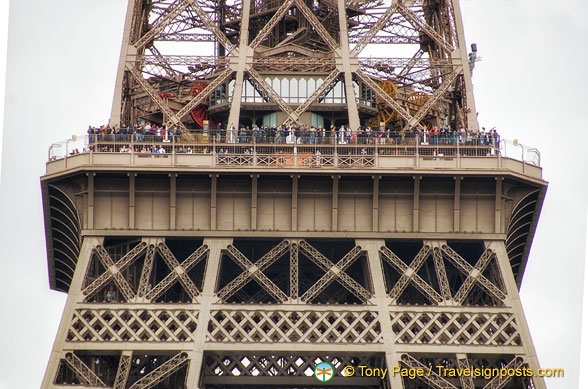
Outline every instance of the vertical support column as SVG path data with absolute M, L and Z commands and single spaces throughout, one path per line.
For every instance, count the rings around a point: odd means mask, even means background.
M 499 234 L 503 232 L 502 229 L 503 224 L 502 215 L 502 189 L 503 177 L 496 177 L 496 183 L 495 206 L 495 233 Z
M 374 176 L 373 179 L 373 198 L 372 196 L 373 201 L 372 210 L 373 210 L 372 215 L 372 231 L 377 232 L 379 229 L 379 181 L 382 176 Z
M 253 54 L 253 50 L 248 46 L 249 32 L 248 28 L 249 24 L 250 8 L 251 0 L 242 0 L 242 13 L 240 27 L 240 36 L 238 62 L 236 65 L 236 80 L 233 92 L 229 116 L 226 129 L 227 133 L 226 139 L 229 139 L 229 131 L 233 125 L 238 132 L 239 129 L 239 121 L 241 100 L 244 77 L 244 72 L 246 68 L 246 64 L 247 56 Z
M 215 174 L 210 175 L 211 181 L 211 188 L 210 195 L 211 193 L 210 206 L 211 211 L 210 220 L 210 230 L 217 230 L 217 209 L 216 211 L 217 203 L 217 179 L 219 175 Z
M 297 231 L 298 219 L 297 221 L 298 211 L 298 182 L 299 176 L 297 175 L 293 175 L 292 178 L 292 202 L 291 200 L 292 206 L 292 223 L 291 230 L 293 231 Z
M 340 45 L 337 62 L 341 61 L 342 71 L 344 75 L 345 90 L 349 124 L 352 130 L 356 130 L 360 125 L 356 98 L 352 80 L 351 59 L 348 36 L 348 30 L 347 26 L 348 20 L 346 13 L 346 1 L 337 1 L 339 25 Z M 353 57 L 356 62 L 358 57 Z
M 331 230 L 333 231 L 337 231 L 338 229 L 338 185 L 340 176 L 332 176 L 333 180 L 332 195 L 332 223 Z
M 232 239 L 220 238 L 206 238 L 203 243 L 208 246 L 209 251 L 203 283 L 203 290 L 199 297 L 200 307 L 198 322 L 193 350 L 188 352 L 190 361 L 186 382 L 188 388 L 200 388 L 200 384 L 199 380 L 204 362 L 203 357 L 210 316 L 211 307 L 215 297 L 215 291 L 220 265 L 222 250 L 232 243 Z
M 420 198 L 420 182 L 421 176 L 414 176 L 413 203 L 413 232 L 419 232 L 419 218 Z
M 507 294 L 506 300 L 507 306 L 511 306 L 514 312 L 525 352 L 525 360 L 529 365 L 530 368 L 536 371 L 540 366 L 538 359 L 531 337 L 527 321 L 525 317 L 517 287 L 512 271 L 504 243 L 503 241 L 484 241 L 486 248 L 493 250 L 496 254 L 497 262 L 505 283 Z M 546 387 L 543 377 L 533 377 L 534 388 L 541 389 L 545 389 Z
M 87 173 L 88 179 L 88 222 L 87 229 L 94 229 L 94 181 L 95 173 Z
M 170 174 L 170 213 L 169 217 L 170 223 L 169 227 L 171 231 L 176 229 L 176 184 L 177 174 Z
M 466 92 L 467 109 L 466 116 L 468 130 L 475 131 L 479 130 L 479 124 L 477 118 L 477 112 L 474 99 L 473 91 L 473 87 L 470 68 L 466 48 L 466 44 L 459 0 L 451 0 L 454 12 L 455 23 L 456 27 L 457 43 L 458 48 L 452 53 L 452 59 L 456 62 L 460 62 L 462 68 Z
M 136 179 L 137 173 L 130 173 L 129 176 L 129 220 L 128 225 L 129 223 L 129 229 L 135 229 L 135 210 L 136 188 Z
M 290 243 L 289 254 L 290 258 L 290 303 L 298 303 L 299 285 L 299 259 L 298 240 L 291 240 Z
M 394 337 L 390 317 L 389 306 L 390 300 L 386 292 L 385 281 L 379 254 L 380 247 L 385 245 L 384 240 L 356 240 L 356 245 L 358 245 L 367 252 L 370 276 L 374 290 L 374 296 L 372 301 L 377 307 L 386 353 L 386 367 L 388 371 L 389 388 L 404 388 L 400 375 L 393 376 L 390 374 L 393 370 L 393 366 L 399 366 L 399 356 L 397 356 L 397 351 L 394 345 Z
M 87 269 L 92 257 L 92 251 L 95 246 L 102 243 L 104 237 L 84 237 L 82 245 L 70 287 L 65 307 L 61 319 L 59 327 L 42 383 L 42 388 L 48 388 L 53 387 L 54 382 L 62 355 L 65 341 L 68 333 L 68 329 L 76 304 L 83 302 L 84 298 L 82 291 L 83 282 Z
M 136 6 L 141 6 L 142 2 L 135 0 L 128 0 L 127 11 L 125 20 L 125 24 L 123 32 L 123 36 L 116 79 L 110 118 L 108 124 L 112 126 L 121 124 L 122 97 L 123 84 L 125 69 L 128 54 L 136 54 L 136 49 L 130 44 L 134 11 Z
M 453 232 L 460 232 L 460 210 L 461 188 L 461 183 L 463 177 L 459 176 L 454 177 L 455 181 L 454 192 L 454 209 Z
M 259 175 L 255 174 L 251 175 L 252 180 L 251 197 L 251 230 L 256 230 L 257 222 L 257 212 L 258 190 L 258 179 Z

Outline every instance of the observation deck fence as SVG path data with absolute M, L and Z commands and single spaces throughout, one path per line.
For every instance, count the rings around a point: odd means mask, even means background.
M 214 166 L 302 167 L 375 167 L 375 159 L 380 156 L 396 156 L 444 160 L 465 157 L 509 158 L 540 168 L 541 158 L 539 150 L 523 145 L 516 141 L 502 140 L 485 144 L 452 138 L 424 141 L 421 137 L 407 136 L 392 138 L 360 138 L 350 143 L 341 136 L 331 137 L 273 137 L 235 137 L 233 142 L 206 134 L 196 134 L 188 141 L 183 141 L 179 135 L 167 138 L 145 135 L 139 138 L 130 134 L 74 136 L 70 139 L 52 144 L 48 151 L 48 161 L 54 161 L 86 153 L 130 153 L 142 156 L 198 154 L 214 156 Z

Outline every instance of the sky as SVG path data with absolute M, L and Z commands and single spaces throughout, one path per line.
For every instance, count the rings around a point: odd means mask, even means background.
M 578 388 L 580 365 L 581 324 L 588 196 L 587 153 L 588 133 L 584 128 L 588 97 L 588 82 L 585 68 L 588 58 L 584 43 L 588 36 L 588 26 L 585 22 L 588 6 L 585 0 L 558 2 L 543 0 L 461 0 L 467 42 L 476 42 L 481 61 L 476 64 L 473 77 L 475 99 L 481 125 L 490 128 L 496 126 L 504 138 L 514 139 L 540 150 L 544 176 L 549 185 L 521 289 L 521 298 L 540 363 L 544 368 L 565 368 L 565 377 L 546 380 L 549 388 Z M 33 388 L 40 386 L 65 302 L 65 294 L 49 291 L 39 176 L 43 174 L 49 144 L 83 133 L 87 126 L 106 123 L 109 117 L 126 7 L 124 0 L 81 1 L 62 0 L 58 3 L 36 0 L 10 2 L 10 14 L 6 16 L 7 0 L 0 0 L 0 54 L 7 53 L 7 62 L 0 56 L 0 80 L 6 71 L 4 111 L 0 181 L 0 307 L 0 389 Z M 8 18 L 8 42 L 6 51 L 6 22 Z

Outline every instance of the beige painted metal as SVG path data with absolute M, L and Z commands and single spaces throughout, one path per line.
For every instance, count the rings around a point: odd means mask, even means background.
M 328 81 L 294 110 L 295 105 L 284 101 L 259 75 L 279 76 L 320 72 L 342 74 L 347 105 L 336 108 L 338 117 L 347 116 L 347 123 L 353 130 L 365 124 L 369 116 L 360 120 L 359 99 L 355 89 L 362 81 L 404 121 L 397 129 L 405 131 L 414 128 L 423 129 L 423 118 L 442 126 L 444 118 L 438 116 L 440 104 L 448 109 L 452 91 L 463 86 L 455 81 L 459 77 L 463 82 L 464 102 L 458 102 L 453 117 L 468 117 L 464 125 L 473 131 L 478 129 L 469 65 L 459 5 L 457 0 L 435 9 L 436 16 L 421 13 L 422 3 L 406 1 L 393 1 L 383 14 L 368 4 L 362 7 L 339 0 L 335 2 L 319 1 L 311 8 L 300 0 L 264 5 L 242 2 L 230 8 L 239 24 L 239 40 L 225 33 L 218 22 L 208 15 L 209 4 L 195 0 L 185 0 L 163 5 L 159 12 L 130 0 L 128 6 L 111 116 L 109 124 L 113 126 L 135 121 L 142 118 L 146 97 L 159 109 L 144 117 L 187 131 L 187 114 L 199 104 L 204 103 L 210 94 L 230 77 L 234 82 L 231 101 L 220 108 L 225 130 L 239 129 L 241 111 L 251 112 L 263 107 L 259 103 L 249 106 L 242 102 L 243 82 L 250 76 L 286 118 L 284 124 L 310 125 L 308 116 L 301 116 L 306 110 L 318 108 L 316 97 L 331 85 Z M 283 22 L 283 17 L 294 7 L 303 29 L 311 28 L 321 41 L 322 51 L 289 42 L 301 31 L 294 32 L 273 47 L 265 47 L 265 41 Z M 420 50 L 427 50 L 429 58 L 360 58 L 359 54 L 369 45 L 385 42 L 415 44 L 422 40 Z M 226 53 L 224 57 L 184 56 L 161 52 L 155 45 L 159 42 L 194 42 L 212 41 Z M 388 95 L 376 84 L 381 80 L 390 80 L 400 85 L 403 81 L 390 69 L 401 68 L 404 77 L 409 77 L 414 66 L 430 71 L 432 77 L 440 77 L 441 83 L 432 79 L 425 81 L 416 78 L 403 87 L 403 92 L 394 97 Z M 337 40 L 317 16 L 321 7 L 335 8 L 333 22 L 338 21 Z M 410 103 L 409 95 L 415 90 L 410 83 L 421 83 L 431 98 L 419 109 Z M 183 106 L 177 114 L 171 112 L 158 93 L 168 89 L 171 84 L 178 90 L 171 103 Z M 195 27 L 181 18 L 190 11 L 208 34 L 182 33 Z M 191 97 L 187 92 L 186 83 L 208 81 L 208 87 L 197 96 Z M 266 12 L 268 6 L 273 14 L 268 22 L 260 26 L 258 12 Z M 386 27 L 394 30 L 395 39 L 380 34 Z M 193 74 L 180 67 L 185 65 L 202 70 Z M 349 14 L 349 10 L 366 14 L 362 18 Z M 142 77 L 149 78 L 153 87 L 148 87 Z M 390 22 L 392 16 L 401 21 L 398 25 Z M 376 114 L 376 108 L 371 106 L 370 116 Z M 298 56 L 285 55 L 292 49 Z M 149 50 L 154 55 L 144 56 L 145 50 Z M 351 50 L 350 42 L 357 44 Z M 255 35 L 249 43 L 250 33 Z M 235 22 L 228 17 L 227 23 Z
M 356 247 L 335 265 L 302 240 L 285 240 L 274 254 L 268 254 L 254 265 L 246 259 L 245 272 L 262 281 L 264 270 L 283 253 L 286 246 L 301 247 L 306 256 L 326 266 L 327 274 L 316 285 L 322 285 L 345 275 L 345 269 L 357 259 L 359 253 L 366 253 L 373 293 L 364 290 L 370 297 L 366 304 L 346 306 L 304 304 L 305 295 L 320 293 L 311 287 L 300 300 L 285 300 L 279 305 L 252 304 L 240 305 L 222 303 L 225 293 L 215 294 L 215 286 L 220 275 L 220 261 L 223 252 L 232 250 L 231 239 L 205 239 L 203 244 L 209 252 L 202 292 L 189 304 L 157 304 L 149 296 L 140 303 L 123 302 L 98 304 L 84 302 L 89 293 L 81 288 L 93 250 L 101 252 L 101 239 L 85 238 L 73 286 L 78 292 L 71 290 L 44 381 L 43 387 L 51 387 L 60 362 L 72 358 L 72 366 L 80 365 L 80 371 L 87 370 L 87 380 L 101 380 L 76 356 L 75 351 L 94 352 L 120 350 L 121 358 L 116 375 L 117 387 L 123 387 L 129 373 L 128 360 L 134 351 L 140 354 L 156 350 L 176 355 L 146 376 L 135 382 L 132 387 L 148 386 L 165 378 L 188 363 L 187 387 L 198 387 L 205 352 L 307 352 L 382 353 L 386 358 L 386 366 L 390 369 L 399 364 L 414 367 L 420 366 L 419 355 L 438 355 L 444 358 L 454 358 L 464 367 L 481 355 L 489 358 L 511 355 L 522 357 L 521 362 L 512 362 L 515 367 L 523 362 L 535 370 L 539 367 L 502 240 L 486 241 L 487 252 L 478 261 L 487 265 L 489 257 L 495 259 L 503 276 L 506 295 L 496 295 L 505 303 L 503 307 L 462 306 L 457 293 L 453 303 L 430 306 L 395 306 L 393 298 L 387 293 L 380 258 L 385 241 L 374 239 L 357 239 Z M 445 241 L 425 241 L 413 271 L 402 270 L 408 278 L 413 277 L 425 259 L 438 249 L 444 252 L 439 266 L 445 267 L 448 259 L 465 268 L 479 285 L 493 284 L 480 275 L 486 265 L 469 269 L 467 263 L 448 248 Z M 345 322 L 354 337 L 342 336 L 334 327 L 318 338 L 312 333 L 318 324 L 343 316 L 354 320 Z M 121 342 L 119 337 L 121 325 L 129 333 L 150 329 L 150 339 L 145 339 L 137 332 L 134 338 Z M 316 315 L 312 322 L 291 322 L 289 318 L 304 312 Z M 175 321 L 151 321 L 159 312 L 165 312 Z M 340 278 L 346 288 L 360 292 L 362 286 Z M 448 381 L 434 374 L 427 382 L 433 386 Z M 124 323 L 130 319 L 120 312 L 131 313 L 132 321 L 140 323 L 137 330 Z M 187 314 L 195 324 L 195 330 L 188 330 L 185 325 Z M 540 388 L 546 387 L 541 379 L 534 378 L 534 386 Z M 180 327 L 187 338 L 173 341 L 179 331 Z M 402 385 L 398 377 L 389 377 L 392 385 Z M 165 242 L 157 245 L 162 254 L 167 250 Z M 227 288 L 238 288 L 248 282 L 244 280 Z M 267 278 L 267 287 L 270 291 L 275 285 Z M 403 317 L 412 318 L 409 324 L 405 324 Z M 144 243 L 164 242 L 162 238 Z M 276 315 L 283 317 L 279 324 L 275 320 Z M 111 264 L 112 274 L 120 274 Z M 427 281 L 418 278 L 418 283 L 426 285 Z M 476 332 L 465 331 L 475 325 Z M 339 336 L 332 339 L 330 330 Z M 462 381 L 463 388 L 472 382 Z M 420 326 L 421 331 L 415 331 L 414 325 Z M 220 312 L 226 319 L 219 321 Z M 276 344 L 276 336 L 282 338 Z
M 540 167 L 488 153 L 441 155 L 407 151 L 412 145 L 392 147 L 365 146 L 375 151 L 369 155 L 347 155 L 338 144 L 319 161 L 297 144 L 286 158 L 282 155 L 209 152 L 211 144 L 192 145 L 199 153 L 154 155 L 90 152 L 49 162 L 42 183 L 45 195 L 53 187 L 70 200 L 65 210 L 81 236 L 77 264 L 51 263 L 55 256 L 49 251 L 50 268 L 74 266 L 66 305 L 41 387 L 63 387 L 55 382 L 62 364 L 85 386 L 107 386 L 96 367 L 84 362 L 83 356 L 115 354 L 121 359 L 109 372 L 115 388 L 145 388 L 155 386 L 185 368 L 187 388 L 202 388 L 215 369 L 206 364 L 224 354 L 240 373 L 227 372 L 222 379 L 249 380 L 239 357 L 277 356 L 315 361 L 315 357 L 375 355 L 389 371 L 395 366 L 423 368 L 441 358 L 465 369 L 482 359 L 512 367 L 540 367 L 516 287 L 521 278 L 546 187 Z M 363 36 L 358 36 L 346 13 L 358 4 L 318 0 L 316 7 L 326 4 L 337 11 L 338 28 L 323 24 L 303 0 L 276 2 L 267 23 L 253 31 L 256 3 L 246 0 L 239 5 L 239 41 L 224 33 L 225 26 L 208 14 L 204 1 L 182 0 L 164 4 L 160 17 L 149 19 L 150 11 L 134 0 L 129 0 L 110 123 L 139 119 L 132 106 L 137 101 L 156 107 L 153 116 L 162 115 L 162 122 L 188 130 L 184 118 L 222 84 L 236 80 L 231 103 L 226 105 L 227 129 L 239 127 L 241 112 L 259 108 L 242 105 L 243 84 L 247 77 L 266 94 L 285 123 L 307 124 L 317 100 L 341 75 L 345 84 L 346 116 L 353 130 L 362 124 L 354 81 L 372 90 L 400 119 L 399 130 L 422 129 L 424 118 L 439 120 L 439 107 L 462 81 L 465 92 L 465 124 L 471 131 L 478 128 L 459 2 L 453 0 L 428 21 L 419 10 L 421 2 L 395 1 L 381 14 L 365 19 Z M 269 48 L 264 43 L 292 7 L 317 37 L 319 49 L 289 48 L 299 54 L 286 57 L 275 56 L 296 34 Z M 399 68 L 404 77 L 419 69 L 433 73 L 429 98 L 420 106 L 411 105 L 406 96 L 387 94 L 377 82 L 394 78 L 389 68 Z M 325 80 L 303 104 L 289 104 L 265 80 L 268 75 L 290 75 L 298 73 L 320 75 Z M 505 247 L 513 213 L 521 204 L 533 210 L 524 257 L 513 265 Z M 411 59 L 364 59 L 357 57 L 368 44 L 388 41 L 427 44 L 428 59 L 420 51 Z M 180 65 L 206 68 L 208 85 L 200 95 L 191 96 L 178 87 L 181 103 L 165 101 L 157 88 L 178 85 L 194 76 L 177 72 Z M 225 57 L 163 55 L 153 44 L 158 41 L 213 41 Z M 432 374 L 420 382 L 432 388 L 474 388 L 472 379 L 459 380 Z M 52 220 L 51 211 L 65 211 L 51 198 L 43 199 L 48 240 L 63 232 Z M 116 258 L 107 251 L 107 241 L 123 237 L 139 239 L 139 244 Z M 147 374 L 137 376 L 132 360 L 153 354 L 167 358 Z M 184 259 L 175 256 L 172 241 L 202 239 L 202 244 Z M 177 32 L 191 29 L 180 16 L 186 11 L 208 33 L 196 36 Z M 394 30 L 393 15 L 412 25 L 391 38 L 377 35 L 384 27 Z M 480 245 L 485 242 L 479 257 L 459 251 L 459 244 Z M 177 285 L 185 299 L 166 301 L 165 295 Z M 490 379 L 484 388 L 504 387 L 508 380 Z M 388 384 L 399 389 L 404 386 L 401 377 L 388 377 Z M 303 262 L 317 270 L 311 280 L 304 276 Z M 353 246 L 340 255 L 333 254 L 340 243 Z M 319 249 L 321 242 L 332 242 L 331 255 Z M 413 245 L 405 253 L 393 246 L 399 242 Z M 250 284 L 260 289 L 251 297 L 243 289 Z M 546 388 L 543 379 L 533 378 L 533 388 Z M 201 284 L 188 274 L 201 268 Z M 268 252 L 258 248 L 260 241 L 272 242 Z M 161 70 L 149 81 L 148 66 Z M 122 93 L 131 84 L 134 101 Z M 104 287 L 117 288 L 116 299 L 106 292 Z M 259 383 L 269 372 L 260 371 Z M 255 248 L 248 251 L 239 244 Z
M 92 249 L 103 240 L 99 238 L 90 237 L 84 240 L 79 260 L 79 264 L 76 268 L 74 277 L 66 303 L 55 341 L 52 350 L 48 365 L 43 379 L 42 388 L 50 388 L 54 381 L 61 360 L 64 356 L 66 347 L 65 344 L 67 332 L 73 312 L 77 304 L 83 302 L 82 286 L 85 277 L 86 269 L 90 262 Z

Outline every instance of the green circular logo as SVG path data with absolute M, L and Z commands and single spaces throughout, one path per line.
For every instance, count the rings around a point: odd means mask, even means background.
M 322 382 L 326 382 L 331 380 L 333 377 L 335 373 L 335 371 L 332 365 L 327 362 L 322 362 L 318 364 L 317 364 L 314 370 L 314 375 L 318 381 Z

